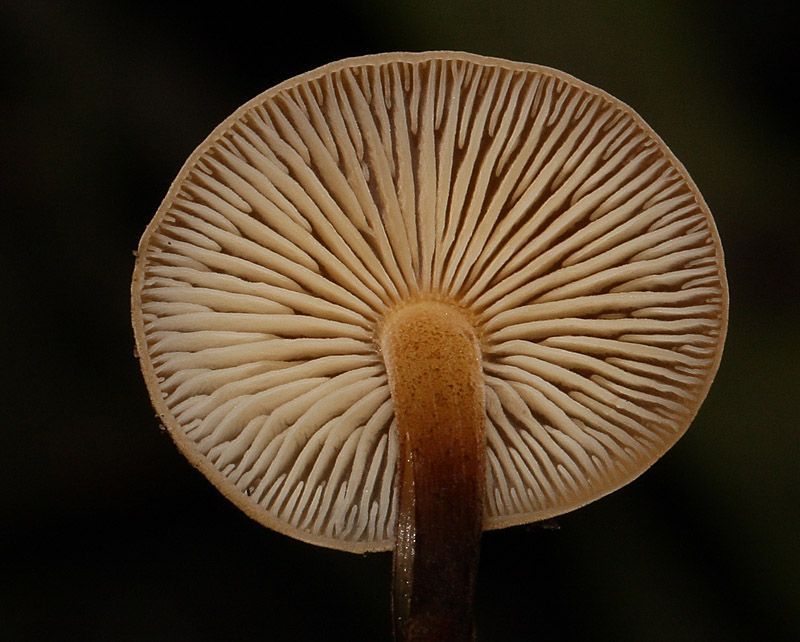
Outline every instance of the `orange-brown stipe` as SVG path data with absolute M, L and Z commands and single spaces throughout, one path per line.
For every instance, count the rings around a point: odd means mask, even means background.
M 468 640 L 474 638 L 472 609 L 482 527 L 485 456 L 484 433 L 484 396 L 480 347 L 472 323 L 459 308 L 437 301 L 424 301 L 407 304 L 391 313 L 385 321 L 380 338 L 399 429 L 399 499 L 394 560 L 394 615 L 396 640 Z

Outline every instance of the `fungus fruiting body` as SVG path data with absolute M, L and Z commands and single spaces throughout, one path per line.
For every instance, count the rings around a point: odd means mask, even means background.
M 719 362 L 727 320 L 727 294 L 721 246 L 708 208 L 686 171 L 655 133 L 628 107 L 599 90 L 553 69 L 460 53 L 437 52 L 370 56 L 333 63 L 267 90 L 226 119 L 188 159 L 141 240 L 132 286 L 133 323 L 143 371 L 157 413 L 186 457 L 247 514 L 270 528 L 318 545 L 352 551 L 395 550 L 395 626 L 399 638 L 462 640 L 472 635 L 470 612 L 480 531 L 540 520 L 574 509 L 617 489 L 643 472 L 683 434 L 705 397 Z

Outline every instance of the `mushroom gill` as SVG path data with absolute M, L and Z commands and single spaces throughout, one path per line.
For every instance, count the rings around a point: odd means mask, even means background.
M 305 541 L 355 552 L 393 549 L 398 521 L 398 425 L 391 378 L 382 350 L 382 332 L 402 310 L 421 302 L 451 310 L 472 329 L 480 355 L 484 451 L 479 467 L 483 530 L 549 518 L 601 497 L 637 477 L 682 436 L 706 395 L 719 363 L 727 319 L 727 293 L 721 245 L 708 207 L 684 168 L 654 132 L 622 102 L 557 70 L 467 54 L 437 52 L 370 56 L 338 62 L 294 78 L 256 97 L 223 122 L 189 158 L 142 238 L 132 288 L 133 323 L 143 371 L 157 412 L 184 454 L 230 499 L 262 524 Z

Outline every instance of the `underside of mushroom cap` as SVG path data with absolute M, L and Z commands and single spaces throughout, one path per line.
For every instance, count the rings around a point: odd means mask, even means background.
M 377 337 L 384 318 L 410 301 L 434 299 L 457 307 L 472 320 L 481 343 L 486 396 L 486 464 L 485 529 L 549 518 L 601 497 L 638 476 L 683 435 L 706 394 L 719 363 L 727 319 L 727 295 L 721 246 L 708 208 L 684 168 L 652 130 L 622 102 L 563 73 L 543 67 L 459 53 L 383 54 L 341 61 L 294 78 L 256 97 L 223 122 L 187 161 L 141 240 L 132 288 L 133 323 L 142 369 L 157 413 L 182 451 L 214 484 L 250 516 L 273 529 L 319 545 L 354 551 L 391 549 L 394 541 L 397 443 L 393 404 Z

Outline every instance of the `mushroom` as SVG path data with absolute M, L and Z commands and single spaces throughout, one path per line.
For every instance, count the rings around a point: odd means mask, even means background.
M 187 160 L 141 240 L 132 285 L 133 326 L 145 380 L 159 417 L 184 455 L 223 493 L 251 517 L 270 528 L 314 544 L 354 552 L 394 550 L 394 629 L 399 640 L 463 640 L 474 636 L 471 613 L 481 532 L 558 516 L 607 494 L 636 478 L 683 435 L 706 395 L 719 363 L 727 322 L 727 288 L 720 242 L 708 207 L 684 168 L 655 133 L 630 108 L 605 93 L 554 69 L 461 53 L 381 54 L 340 61 L 289 80 L 248 102 L 220 125 Z

